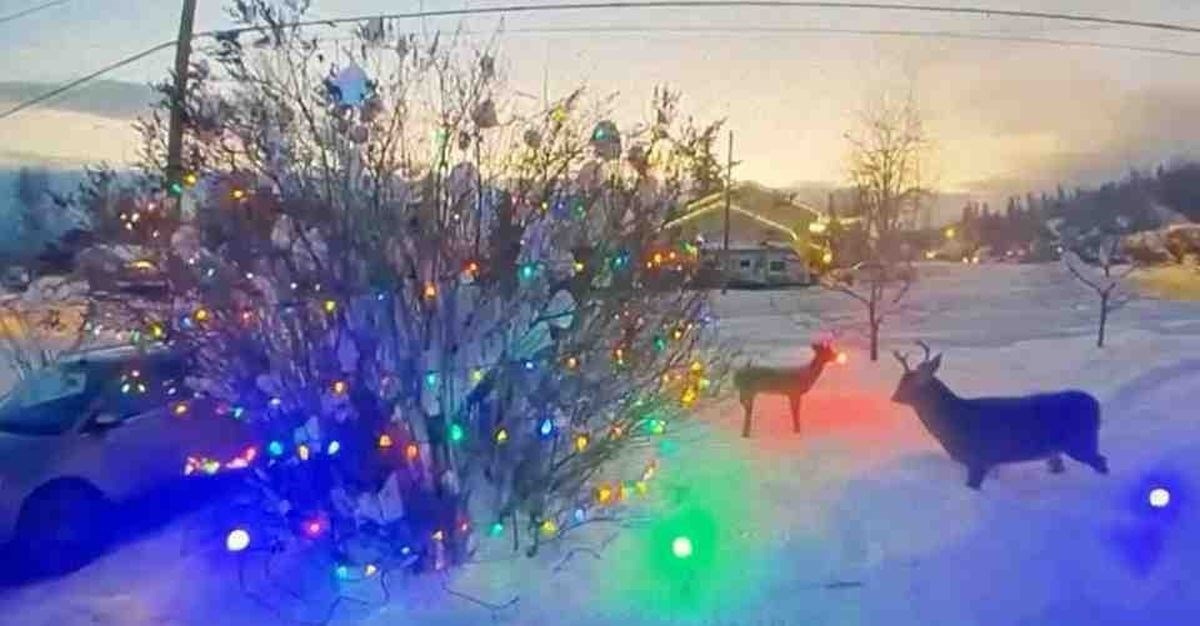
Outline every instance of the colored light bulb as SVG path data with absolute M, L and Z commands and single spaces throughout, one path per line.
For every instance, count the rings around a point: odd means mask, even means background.
M 451 424 L 449 433 L 451 441 L 455 443 L 461 442 L 465 436 L 465 432 L 462 426 L 457 423 Z
M 500 444 L 504 443 L 508 440 L 509 436 L 507 430 L 504 428 L 500 428 L 496 433 L 495 438 L 496 442 Z
M 341 446 L 340 442 L 336 440 L 330 442 L 327 448 L 327 454 L 332 456 L 337 454 L 340 450 Z
M 393 441 L 391 437 L 386 434 L 381 434 L 378 439 L 378 446 L 385 449 L 393 446 Z
M 237 528 L 228 533 L 225 544 L 227 551 L 234 553 L 241 552 L 248 548 L 251 542 L 251 538 L 248 532 L 242 528 Z
M 419 454 L 419 450 L 418 446 L 414 443 L 408 443 L 405 449 L 405 455 L 407 459 L 411 461 L 417 459 Z
M 538 433 L 544 438 L 550 437 L 554 432 L 554 424 L 553 420 L 547 417 L 548 418 L 543 418 L 539 425 Z
M 686 559 L 692 556 L 693 552 L 693 544 L 689 537 L 679 536 L 674 539 L 672 543 L 672 552 L 676 558 L 682 559 Z
M 268 446 L 268 451 L 271 456 L 276 457 L 281 456 L 284 452 L 284 447 L 282 443 L 278 441 L 271 441 Z

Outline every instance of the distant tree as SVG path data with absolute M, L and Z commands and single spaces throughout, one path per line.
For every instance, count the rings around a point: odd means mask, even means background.
M 16 200 L 21 231 L 20 236 L 25 245 L 34 247 L 45 237 L 50 225 L 46 205 L 50 192 L 49 175 L 43 168 L 21 167 L 14 183 L 14 196 Z
M 894 312 L 909 290 L 914 274 L 910 256 L 906 254 L 901 243 L 900 228 L 906 212 L 916 205 L 913 200 L 928 192 L 922 189 L 919 176 L 920 164 L 928 143 L 920 114 L 911 96 L 900 102 L 884 100 L 862 114 L 858 128 L 846 135 L 850 148 L 850 180 L 855 188 L 865 236 L 864 259 L 859 265 L 857 275 L 844 273 L 828 276 L 824 283 L 827 287 L 849 295 L 864 306 L 866 311 L 871 361 L 877 361 L 879 332 L 886 318 Z
M 1095 292 L 1099 300 L 1100 311 L 1098 323 L 1097 346 L 1104 347 L 1107 321 L 1111 313 L 1125 306 L 1133 298 L 1129 292 L 1121 290 L 1122 281 L 1138 266 L 1131 262 L 1122 268 L 1119 253 L 1121 238 L 1114 234 L 1107 235 L 1088 252 L 1095 255 L 1096 261 L 1095 267 L 1090 268 L 1082 261 L 1079 249 L 1074 249 L 1063 256 L 1063 264 L 1074 277 Z
M 1183 165 L 1165 170 L 1160 170 L 1157 180 L 1157 195 L 1159 201 L 1193 221 L 1200 221 L 1200 163 L 1188 163 Z

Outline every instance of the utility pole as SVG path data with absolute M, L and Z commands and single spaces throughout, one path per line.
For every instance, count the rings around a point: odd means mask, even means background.
M 175 197 L 174 208 L 176 218 L 182 214 L 183 169 L 182 164 L 182 144 L 185 98 L 190 61 L 191 44 L 197 0 L 184 0 L 176 49 L 174 68 L 174 88 L 170 114 L 167 161 L 167 188 L 170 194 Z
M 726 293 L 730 277 L 730 270 L 731 266 L 730 257 L 731 198 L 733 155 L 733 134 L 731 129 L 728 136 L 726 179 L 724 193 L 724 216 L 723 261 L 722 265 L 724 277 L 722 293 Z

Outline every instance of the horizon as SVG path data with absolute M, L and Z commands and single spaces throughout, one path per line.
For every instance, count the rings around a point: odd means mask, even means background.
M 930 177 L 940 194 L 996 203 L 1011 195 L 1097 185 L 1124 176 L 1131 168 L 1151 172 L 1156 165 L 1195 157 L 1200 130 L 1178 123 L 1200 111 L 1200 90 L 1184 80 L 1194 60 L 1143 52 L 1065 47 L 1007 41 L 867 35 L 824 31 L 907 29 L 984 37 L 1032 36 L 1107 43 L 1186 48 L 1195 36 L 1002 17 L 985 18 L 821 9 L 712 9 L 688 12 L 655 9 L 506 16 L 499 46 L 500 66 L 507 71 L 511 93 L 561 94 L 582 83 L 597 94 L 620 93 L 613 116 L 623 124 L 638 120 L 654 84 L 665 83 L 683 93 L 681 109 L 701 120 L 725 118 L 734 136 L 735 179 L 756 181 L 774 188 L 845 185 L 845 134 L 862 104 L 878 94 L 913 89 L 935 150 Z M 0 165 L 50 165 L 63 169 L 100 161 L 126 165 L 136 157 L 131 121 L 150 99 L 146 83 L 166 77 L 171 54 L 166 50 L 52 102 L 0 122 Z M 178 15 L 173 2 L 144 7 L 127 3 L 106 7 L 68 3 L 25 18 L 21 30 L 7 24 L 5 81 L 0 82 L 0 101 L 11 104 L 110 60 L 170 38 Z M 1200 23 L 1200 7 L 1180 7 L 1164 1 L 1144 3 L 1132 12 L 1114 1 L 1014 2 L 1041 10 L 1111 12 L 1119 17 Z M 316 2 L 309 14 L 318 19 L 398 10 L 496 6 L 503 3 L 438 0 L 401 3 L 361 0 L 351 3 Z M 409 20 L 410 32 L 445 30 L 460 25 L 474 38 L 493 33 L 501 21 L 490 17 Z M 199 6 L 197 30 L 218 30 L 229 25 L 216 2 Z M 87 22 L 86 37 L 65 37 L 64 27 Z M 132 18 L 145 26 L 132 34 L 118 27 Z

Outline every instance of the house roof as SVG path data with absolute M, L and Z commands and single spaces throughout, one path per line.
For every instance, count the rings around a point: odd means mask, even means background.
M 800 240 L 803 236 L 793 227 L 798 224 L 824 219 L 823 213 L 807 204 L 793 200 L 790 196 L 752 184 L 742 184 L 734 187 L 730 193 L 730 208 L 731 214 L 750 219 L 765 228 L 779 232 L 792 241 Z M 716 192 L 690 203 L 685 214 L 667 223 L 665 227 L 672 228 L 695 222 L 721 218 L 725 204 L 725 192 Z

